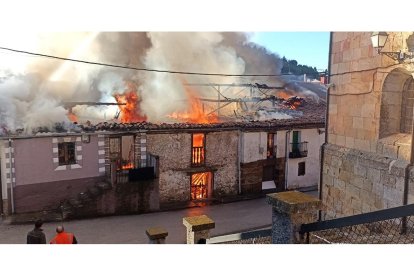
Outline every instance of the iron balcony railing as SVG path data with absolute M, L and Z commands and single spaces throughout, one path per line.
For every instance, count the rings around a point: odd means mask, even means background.
M 192 154 L 191 165 L 194 166 L 200 166 L 204 165 L 205 156 L 204 151 L 204 147 L 193 147 L 192 150 Z
M 362 244 L 393 244 L 395 243 L 402 244 L 414 243 L 414 204 L 393 208 L 352 216 L 302 225 L 300 232 L 304 236 L 307 243 L 339 243 Z
M 301 142 L 299 143 L 290 143 L 289 159 L 290 158 L 296 158 L 307 157 L 308 153 L 307 146 L 308 142 Z
M 143 180 L 148 180 L 152 179 L 157 178 L 158 166 L 157 157 L 151 154 L 147 154 L 146 158 L 144 162 L 136 162 L 133 168 L 116 170 L 116 183 L 125 183 Z

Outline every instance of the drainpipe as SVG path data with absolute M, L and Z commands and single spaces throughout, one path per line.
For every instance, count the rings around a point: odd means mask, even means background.
M 14 198 L 14 192 L 12 172 L 12 153 L 12 141 L 13 140 L 9 139 L 9 157 L 10 171 L 11 189 L 11 210 L 13 215 L 15 213 Z
M 293 130 L 287 130 L 285 134 L 285 181 L 284 185 L 285 190 L 287 190 L 288 182 L 288 177 L 289 167 L 288 162 L 289 164 L 289 150 L 290 132 Z
M 320 166 L 319 187 L 319 200 L 322 201 L 323 181 L 323 173 L 324 153 L 324 149 L 325 147 L 328 143 L 328 130 L 329 114 L 330 92 L 332 85 L 329 85 L 327 90 L 326 101 L 325 125 L 325 140 L 320 149 Z M 330 84 L 331 68 L 332 45 L 333 32 L 330 32 L 329 49 L 328 66 L 328 70 L 327 83 Z M 318 221 L 322 221 L 322 210 L 318 210 Z
M 242 161 L 241 155 L 242 156 L 243 143 L 243 139 L 242 134 L 239 128 L 238 132 L 239 136 L 238 147 L 238 162 L 237 160 L 238 166 L 238 193 L 240 196 L 241 192 L 241 166 L 240 162 Z

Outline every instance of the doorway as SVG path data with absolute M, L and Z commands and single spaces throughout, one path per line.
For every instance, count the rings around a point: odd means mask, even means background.
M 190 187 L 191 191 L 190 190 L 191 196 L 191 200 L 195 200 L 206 199 L 211 198 L 213 194 L 213 176 L 211 172 L 203 172 L 201 173 L 195 173 L 191 175 L 191 183 Z

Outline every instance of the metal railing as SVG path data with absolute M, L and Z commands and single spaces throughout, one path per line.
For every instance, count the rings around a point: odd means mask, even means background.
M 154 155 L 147 153 L 147 154 L 146 158 L 144 162 L 136 162 L 136 165 L 133 166 L 135 167 L 130 169 L 116 170 L 116 183 L 125 183 L 133 181 L 133 179 L 137 177 L 137 175 L 139 180 L 139 174 L 143 174 L 147 175 L 143 178 L 153 179 L 158 177 L 158 164 L 157 157 Z
M 193 147 L 192 150 L 192 154 L 191 165 L 194 166 L 199 166 L 204 165 L 204 159 L 205 161 L 204 154 L 204 147 Z
M 307 146 L 308 142 L 302 142 L 298 143 L 290 143 L 289 159 L 290 158 L 296 158 L 307 157 L 308 153 L 308 151 Z
M 401 244 L 414 243 L 414 204 L 393 208 L 352 216 L 307 224 L 301 226 L 300 234 L 305 235 L 305 239 L 307 243 L 329 243 L 372 244 Z

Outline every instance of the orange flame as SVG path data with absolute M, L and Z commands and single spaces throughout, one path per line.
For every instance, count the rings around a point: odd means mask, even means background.
M 187 86 L 185 86 L 187 97 L 189 101 L 189 106 L 186 112 L 174 112 L 166 116 L 167 117 L 190 123 L 202 123 L 200 124 L 216 123 L 220 121 L 215 113 L 210 114 L 205 114 L 203 106 L 201 102 L 197 97 L 197 92 L 192 90 Z
M 67 116 L 70 121 L 73 122 L 77 122 L 78 120 L 77 116 L 73 113 L 71 109 L 69 109 Z
M 134 168 L 134 165 L 131 163 L 129 163 L 125 165 L 122 165 L 121 169 L 123 170 L 132 169 Z
M 277 94 L 277 96 L 284 99 L 285 100 L 289 99 L 289 98 L 293 96 L 283 91 L 278 91 Z
M 117 93 L 114 96 L 118 104 L 124 103 L 127 105 L 119 105 L 120 111 L 120 119 L 122 123 L 137 122 L 146 121 L 147 119 L 146 115 L 141 114 L 141 111 L 139 107 L 140 100 L 137 93 L 136 87 L 133 83 L 127 82 L 127 90 L 123 94 Z
M 286 107 L 293 110 L 297 109 L 302 103 L 300 99 L 300 98 L 290 94 L 283 91 L 278 91 L 277 94 L 277 96 L 285 100 L 284 103 Z

